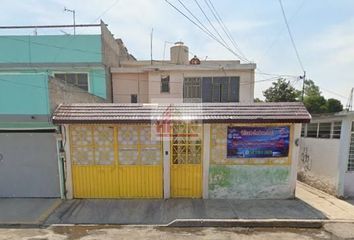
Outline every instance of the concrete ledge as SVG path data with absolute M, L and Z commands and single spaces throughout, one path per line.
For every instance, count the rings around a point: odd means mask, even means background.
M 230 219 L 177 219 L 166 225 L 169 227 L 257 227 L 266 228 L 271 227 L 271 228 L 275 227 L 280 228 L 278 227 L 287 228 L 321 228 L 326 221 L 325 220 L 291 219 Z

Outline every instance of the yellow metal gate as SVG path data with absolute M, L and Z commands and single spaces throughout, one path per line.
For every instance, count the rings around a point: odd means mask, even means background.
M 73 194 L 75 198 L 162 198 L 163 194 L 162 146 L 162 141 L 154 133 L 154 126 L 148 125 L 73 125 L 69 127 L 72 169 Z
M 202 197 L 202 135 L 203 129 L 201 124 L 191 123 L 179 123 L 174 125 L 173 123 L 171 141 L 171 180 L 170 187 L 171 197 L 187 197 L 198 198 Z

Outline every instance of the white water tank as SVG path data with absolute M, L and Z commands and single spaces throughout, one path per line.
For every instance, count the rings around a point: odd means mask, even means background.
M 185 46 L 183 42 L 176 42 L 174 46 L 170 48 L 170 58 L 172 63 L 181 65 L 185 64 L 189 64 L 189 60 L 188 57 L 189 51 L 187 46 Z

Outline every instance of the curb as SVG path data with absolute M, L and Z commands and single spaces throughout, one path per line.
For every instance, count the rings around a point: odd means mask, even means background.
M 237 219 L 177 219 L 166 225 L 169 227 L 247 227 L 270 228 L 276 228 L 274 227 L 281 228 L 321 228 L 327 220 L 318 220 L 298 219 L 294 220 L 294 219 Z
M 97 226 L 101 228 L 128 227 L 135 227 L 139 228 L 143 227 L 158 228 L 178 228 L 211 227 L 222 227 L 226 228 L 230 227 L 253 228 L 298 228 L 317 229 L 322 228 L 325 224 L 336 223 L 354 223 L 354 221 L 350 220 L 330 220 L 322 219 L 324 220 L 314 219 L 177 219 L 167 224 L 143 224 L 133 223 L 121 224 L 107 223 L 97 224 L 91 223 L 82 223 L 68 224 L 64 223 L 56 224 L 44 224 L 22 223 L 14 223 L 0 224 L 0 228 L 37 228 L 60 227 L 74 227 L 78 226 L 83 227 Z

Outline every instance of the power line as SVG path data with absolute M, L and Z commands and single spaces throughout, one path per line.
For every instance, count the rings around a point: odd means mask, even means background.
M 279 0 L 280 8 L 281 6 L 282 13 L 284 20 L 285 23 L 289 34 L 290 40 L 291 38 L 292 45 L 296 54 L 297 59 L 301 68 L 303 72 L 305 72 L 302 61 L 301 60 L 300 56 L 297 49 L 293 36 L 291 32 L 285 12 L 283 5 L 282 0 Z
M 96 22 L 98 20 L 109 11 L 121 0 L 115 0 L 111 5 L 102 12 L 101 13 L 93 22 Z
M 243 53 L 238 45 L 232 36 L 230 31 L 224 23 L 218 12 L 211 1 L 209 0 L 204 0 L 204 1 L 212 13 L 214 17 L 217 21 L 224 32 L 230 41 L 231 43 L 239 52 L 244 58 L 247 62 L 250 62 Z
M 182 5 L 182 6 L 196 21 L 210 34 L 214 36 L 212 32 L 196 17 L 190 9 L 189 11 L 189 8 L 180 0 L 177 1 Z
M 192 23 L 196 26 L 211 38 L 218 42 L 221 45 L 228 50 L 234 55 L 239 58 L 242 59 L 242 57 L 230 48 L 227 46 L 213 35 L 208 33 L 207 31 L 206 31 L 199 25 L 194 21 L 178 8 L 170 2 L 167 0 L 164 1 L 167 3 L 182 15 L 186 18 Z
M 230 48 L 230 47 L 224 39 L 219 32 L 215 27 L 203 9 L 199 3 L 198 0 L 194 0 L 194 1 L 204 16 L 207 20 L 209 24 L 214 30 L 224 44 Z
M 266 56 L 269 51 L 275 44 L 279 39 L 280 36 L 285 29 L 286 31 L 286 27 L 281 29 L 280 29 L 276 35 L 275 33 L 275 36 L 272 41 L 266 49 L 262 54 L 260 59 L 258 60 L 261 60 Z M 303 7 L 307 0 L 303 0 L 301 4 L 298 7 L 293 14 L 289 19 L 288 23 L 290 23 L 295 17 Z

